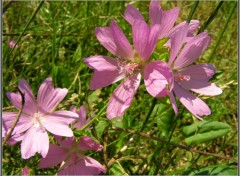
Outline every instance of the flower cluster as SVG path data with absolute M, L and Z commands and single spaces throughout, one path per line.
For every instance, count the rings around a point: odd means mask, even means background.
M 209 107 L 199 98 L 190 92 L 211 96 L 222 94 L 222 90 L 209 81 L 215 73 L 215 67 L 210 64 L 193 64 L 203 53 L 207 48 L 210 42 L 210 37 L 206 31 L 195 36 L 194 34 L 200 23 L 198 20 L 191 20 L 189 23 L 185 21 L 175 26 L 174 25 L 177 19 L 179 12 L 179 8 L 163 11 L 158 1 L 151 1 L 149 8 L 149 26 L 139 11 L 133 5 L 128 5 L 124 14 L 124 19 L 132 26 L 132 41 L 133 45 L 129 42 L 124 33 L 114 20 L 112 19 L 109 27 L 96 27 L 95 34 L 99 42 L 111 53 L 117 57 L 115 58 L 100 55 L 88 57 L 83 59 L 89 68 L 93 69 L 94 73 L 90 83 L 90 89 L 93 90 L 105 87 L 121 80 L 123 80 L 111 95 L 107 108 L 107 118 L 111 119 L 116 117 L 123 116 L 126 111 L 130 106 L 143 78 L 147 92 L 152 96 L 158 98 L 169 96 L 176 115 L 178 114 L 178 108 L 174 97 L 177 96 L 179 100 L 193 115 L 202 120 L 202 116 L 211 114 Z M 35 99 L 32 91 L 28 83 L 23 79 L 20 80 L 18 86 L 19 90 L 24 96 L 24 102 L 22 107 L 22 96 L 18 93 L 8 92 L 7 96 L 15 108 L 22 111 L 16 126 L 12 129 L 15 120 L 18 115 L 16 112 L 2 112 L 2 141 L 11 133 L 8 144 L 13 145 L 17 142 L 21 141 L 21 152 L 22 158 L 27 159 L 33 156 L 37 153 L 41 154 L 42 158 L 39 165 L 40 168 L 46 168 L 61 164 L 57 174 L 62 175 L 93 175 L 106 173 L 106 169 L 97 161 L 85 154 L 90 150 L 101 151 L 102 147 L 101 145 L 88 136 L 75 137 L 72 129 L 79 130 L 86 126 L 90 126 L 91 120 L 87 115 L 85 107 L 81 106 L 79 110 L 74 106 L 70 107 L 70 111 L 64 110 L 56 110 L 57 107 L 67 94 L 68 90 L 64 88 L 54 88 L 51 78 L 46 78 L 38 90 L 37 99 Z M 157 60 L 152 60 L 151 57 L 157 45 L 158 41 L 167 38 L 164 47 L 167 47 L 170 54 L 168 62 Z M 54 136 L 52 140 L 49 139 L 49 133 Z M 51 143 L 53 141 L 57 141 L 58 145 Z M 10 43 L 11 48 L 14 43 Z

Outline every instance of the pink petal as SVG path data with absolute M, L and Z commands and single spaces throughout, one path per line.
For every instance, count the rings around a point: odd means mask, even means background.
M 178 109 L 174 96 L 172 92 L 169 93 L 171 103 L 173 107 L 173 111 L 174 110 L 176 117 L 178 114 Z
M 205 103 L 200 99 L 183 88 L 176 83 L 174 86 L 173 90 L 176 95 L 179 99 L 182 104 L 195 116 L 201 120 L 203 119 L 199 116 L 207 115 L 209 115 L 211 114 L 211 110 L 209 108 L 206 103 Z
M 76 121 L 78 122 L 76 123 L 75 123 L 74 127 L 78 129 L 80 129 L 87 123 L 86 116 L 86 108 L 83 106 L 81 106 L 79 111 L 75 110 L 75 111 L 79 116 L 79 117 Z
M 23 114 L 22 113 L 17 124 L 12 133 L 13 134 L 19 134 L 25 131 L 31 127 L 33 125 L 32 118 L 29 117 Z M 3 112 L 2 115 L 2 130 L 6 132 L 7 134 L 10 130 L 10 129 L 14 123 L 14 122 L 17 117 L 18 113 L 14 112 Z
M 41 157 L 46 157 L 49 147 L 49 140 L 48 135 L 46 131 L 43 127 L 36 127 L 32 126 L 24 135 L 21 145 L 21 154 L 23 159 L 27 159 L 35 155 L 36 152 L 40 153 L 43 156 Z
M 91 137 L 85 136 L 81 138 L 78 143 L 78 148 L 82 151 L 86 151 L 90 150 L 101 151 L 103 147 L 101 147 L 103 146 L 93 140 Z
M 41 158 L 39 166 L 39 168 L 45 168 L 54 166 L 60 164 L 63 160 L 67 158 L 67 153 L 66 149 L 64 149 L 54 144 L 51 144 L 50 143 L 48 152 L 45 158 Z
M 7 142 L 8 145 L 12 146 L 16 144 L 17 142 L 22 140 L 23 139 L 23 135 L 21 134 L 15 134 L 11 136 Z M 2 143 L 5 138 L 6 135 L 7 137 L 7 135 L 6 131 L 3 131 L 2 129 Z
M 66 95 L 68 91 L 66 88 L 60 89 L 62 88 L 54 88 L 51 77 L 44 80 L 44 81 L 41 85 L 38 91 L 37 100 L 39 107 L 40 112 L 44 114 L 46 114 L 54 110 L 57 106 L 64 98 Z
M 145 21 L 143 17 L 139 11 L 132 5 L 127 5 L 126 10 L 124 14 L 124 19 L 125 17 L 126 21 L 132 25 L 133 25 L 136 20 Z
M 125 77 L 125 73 L 122 69 L 121 67 L 122 63 L 116 59 L 110 58 L 112 57 L 102 56 L 92 56 L 94 57 L 86 58 L 85 57 L 84 61 L 89 67 L 90 68 L 94 70 L 94 74 L 90 82 L 90 90 L 93 90 L 108 86 L 120 80 Z
M 167 63 L 160 61 L 153 61 L 146 65 L 144 69 L 144 80 L 147 91 L 153 96 L 159 98 L 165 96 L 169 93 L 169 89 L 168 91 L 167 86 L 168 84 L 170 87 L 170 89 L 172 89 L 173 79 L 173 74 L 171 70 L 168 67 Z
M 197 93 L 213 96 L 218 95 L 222 93 L 222 90 L 219 88 L 213 83 L 208 82 L 209 79 L 213 76 L 215 72 L 215 68 L 213 65 L 209 64 L 199 64 L 195 65 L 192 65 L 181 70 L 181 74 L 190 76 L 190 81 L 182 80 L 179 84 L 187 89 L 189 89 Z
M 102 173 L 106 173 L 106 171 L 105 169 L 100 163 L 93 159 L 92 158 L 81 155 L 77 157 L 78 156 L 74 155 L 63 165 L 58 173 L 58 175 L 97 175 Z
M 174 69 L 180 69 L 187 66 L 191 64 L 205 51 L 208 46 L 210 42 L 210 38 L 206 32 L 203 32 L 193 38 L 187 43 L 181 52 L 178 57 L 175 61 L 174 65 Z
M 46 116 L 42 122 L 44 127 L 51 133 L 56 135 L 69 137 L 73 136 L 73 133 L 71 129 L 69 128 L 69 124 L 71 123 L 78 118 L 78 115 L 75 113 L 70 111 L 66 111 L 62 110 L 63 111 L 57 111 Z
M 59 136 L 54 135 L 54 136 L 56 140 L 60 145 L 61 147 L 71 149 L 75 142 L 75 137 L 74 136 L 66 138 L 67 139 L 63 139 L 61 138 L 63 137 Z
M 110 52 L 120 58 L 125 59 L 132 59 L 134 54 L 131 46 L 129 42 L 125 36 L 123 32 L 120 28 L 115 22 L 114 20 L 111 20 L 111 23 L 110 27 L 97 27 L 95 30 L 95 34 L 100 43 Z
M 184 24 L 186 25 L 181 26 L 178 31 L 174 33 L 171 37 L 171 49 L 170 58 L 168 63 L 171 68 L 172 66 L 172 65 L 175 59 L 179 52 L 179 51 L 182 47 L 182 46 L 187 34 L 188 24 Z
M 130 105 L 137 90 L 137 89 L 139 86 L 141 78 L 141 74 L 140 73 L 137 73 L 133 74 L 127 78 L 116 88 L 111 97 L 107 108 L 107 118 L 110 119 L 111 119 L 118 116 L 122 116 Z
M 37 112 L 37 108 L 34 96 L 30 87 L 28 83 L 23 79 L 22 78 L 19 82 L 18 86 L 20 90 L 24 95 L 25 103 L 24 102 L 23 112 L 29 115 L 31 115 Z M 17 109 L 20 109 L 21 105 L 22 99 L 21 95 L 18 93 L 14 93 L 8 92 L 7 95 L 8 98 Z
M 154 26 L 156 24 L 161 24 L 162 20 L 163 10 L 162 10 L 159 2 L 157 1 L 152 0 L 150 3 L 149 10 L 149 16 L 151 24 L 151 26 Z

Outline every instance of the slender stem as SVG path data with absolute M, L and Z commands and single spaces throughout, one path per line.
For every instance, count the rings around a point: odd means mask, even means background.
M 37 13 L 40 9 L 44 2 L 45 1 L 41 1 L 39 5 L 35 11 L 34 12 L 32 16 L 26 25 L 24 29 L 18 38 L 14 46 L 11 50 L 9 54 L 9 56 L 10 56 L 17 45 L 23 35 L 32 21 L 36 15 Z
M 119 128 L 115 127 L 112 127 L 111 129 L 116 131 L 120 131 L 129 133 L 134 134 L 150 139 L 155 140 L 161 142 L 163 142 L 169 145 L 171 145 L 177 147 L 181 149 L 188 150 L 188 151 L 198 153 L 204 155 L 208 155 L 216 157 L 221 158 L 228 160 L 236 161 L 236 162 L 238 161 L 234 158 L 229 157 L 220 155 L 213 153 L 206 152 L 194 149 L 190 147 L 183 145 L 182 145 L 172 142 L 169 141 L 158 137 L 148 135 L 148 134 L 132 130 Z
M 222 5 L 224 1 L 220 1 L 214 11 L 213 13 L 212 11 L 212 13 L 209 17 L 207 21 L 202 25 L 197 34 L 198 34 L 204 31 L 207 27 L 213 20 L 217 14 L 218 11 Z
M 20 93 L 22 100 L 21 104 L 20 109 L 16 118 L 11 128 L 10 129 L 10 130 L 4 140 L 2 146 L 4 146 L 10 138 L 14 129 L 16 126 L 22 113 L 22 112 L 25 102 L 24 92 L 23 94 L 18 88 L 18 90 Z
M 198 5 L 199 1 L 196 1 L 193 5 L 191 9 L 190 13 L 187 20 L 187 23 L 191 23 L 190 22 L 196 9 Z
M 216 51 L 216 49 L 217 49 L 219 45 L 223 35 L 226 29 L 227 28 L 231 18 L 235 9 L 237 5 L 237 2 L 235 2 L 235 3 L 230 11 L 229 15 L 222 31 L 221 32 L 219 37 L 217 43 L 213 49 L 213 50 L 210 57 L 209 57 L 208 61 L 209 63 L 212 59 Z
M 3 15 L 6 11 L 14 1 L 12 0 L 10 0 L 3 8 L 2 13 Z

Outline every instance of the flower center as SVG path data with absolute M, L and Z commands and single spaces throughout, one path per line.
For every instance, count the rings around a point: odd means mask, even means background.
M 178 73 L 174 75 L 175 81 L 179 82 L 182 81 L 190 81 L 190 78 L 192 78 L 188 75 L 183 75 L 182 73 Z
M 132 75 L 133 74 L 135 70 L 139 70 L 140 69 L 140 65 L 136 63 L 131 63 L 123 62 L 119 64 L 120 70 L 121 72 L 122 70 L 125 74 L 130 75 Z
M 34 127 L 41 127 L 42 125 L 43 120 L 44 120 L 41 114 L 40 113 L 36 113 L 32 116 L 34 120 L 33 119 L 33 123 Z

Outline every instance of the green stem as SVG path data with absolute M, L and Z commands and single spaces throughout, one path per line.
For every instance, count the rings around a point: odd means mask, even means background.
M 196 1 L 193 5 L 187 20 L 187 23 L 191 23 L 190 22 L 196 9 L 198 5 L 199 1 Z
M 237 5 L 237 2 L 235 2 L 235 3 L 230 11 L 229 15 L 222 31 L 221 32 L 216 45 L 215 46 L 212 52 L 210 57 L 209 57 L 208 61 L 209 63 L 212 59 L 219 45 L 225 31 L 228 26 L 229 23 L 235 9 Z
M 19 42 L 21 38 L 24 34 L 30 24 L 40 9 L 44 2 L 45 1 L 41 1 L 39 5 L 35 11 L 34 12 L 30 19 L 26 25 L 24 29 L 18 38 L 14 46 L 11 50 L 9 54 L 9 56 L 10 56 L 15 48 Z
M 198 34 L 204 31 L 207 27 L 213 20 L 217 14 L 218 11 L 222 5 L 224 1 L 220 1 L 214 11 L 213 13 L 212 11 L 212 13 L 209 17 L 207 21 L 202 25 L 197 34 Z

